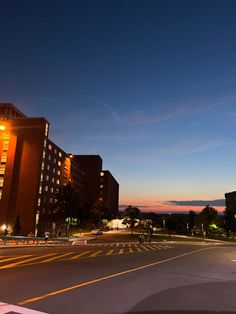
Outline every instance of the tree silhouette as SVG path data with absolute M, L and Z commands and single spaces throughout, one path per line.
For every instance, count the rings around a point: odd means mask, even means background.
M 136 219 L 138 219 L 140 215 L 140 211 L 139 208 L 135 207 L 131 205 L 129 205 L 124 211 L 124 219 L 123 224 L 127 224 L 129 227 L 131 231 L 131 234 L 133 234 L 133 230 L 135 225 L 138 220 Z

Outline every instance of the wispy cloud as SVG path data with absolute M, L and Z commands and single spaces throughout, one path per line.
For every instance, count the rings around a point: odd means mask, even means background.
M 215 200 L 199 200 L 183 201 L 171 200 L 163 203 L 167 205 L 184 206 L 208 206 L 206 205 L 215 206 L 225 206 L 225 200 L 223 199 L 217 199 Z

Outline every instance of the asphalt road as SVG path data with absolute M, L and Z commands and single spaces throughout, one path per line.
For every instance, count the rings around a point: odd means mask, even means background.
M 168 314 L 187 313 L 193 314 L 212 313 L 236 313 L 236 246 L 232 245 L 185 243 L 167 243 L 135 244 L 136 243 L 100 244 L 81 246 L 59 247 L 45 247 L 0 249 L 0 314 L 11 313 L 35 314 L 40 312 L 54 314 L 80 313 L 85 314 L 158 313 Z

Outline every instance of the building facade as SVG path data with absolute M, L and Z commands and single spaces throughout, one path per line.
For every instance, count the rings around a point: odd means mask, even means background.
M 0 104 L 0 229 L 0 234 L 6 231 L 11 232 L 17 217 L 19 214 L 22 230 L 22 234 L 27 235 L 30 231 L 37 235 L 38 229 L 38 224 L 41 218 L 52 209 L 55 201 L 55 196 L 60 187 L 69 183 L 74 187 L 84 200 L 92 204 L 102 198 L 101 189 L 102 160 L 100 156 L 82 155 L 72 155 L 65 152 L 48 138 L 49 130 L 49 123 L 45 118 L 41 117 L 34 118 L 28 117 L 13 105 L 8 103 L 6 104 Z M 111 200 L 112 196 L 104 198 L 104 206 L 109 206 L 110 210 L 115 211 L 116 203 L 112 204 Z M 112 188 L 106 187 L 107 193 L 114 193 Z M 108 180 L 105 186 L 113 185 L 112 180 Z

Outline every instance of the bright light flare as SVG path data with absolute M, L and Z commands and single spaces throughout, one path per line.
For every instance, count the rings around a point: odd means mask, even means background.
M 0 131 L 5 131 L 6 127 L 5 125 L 0 125 Z

